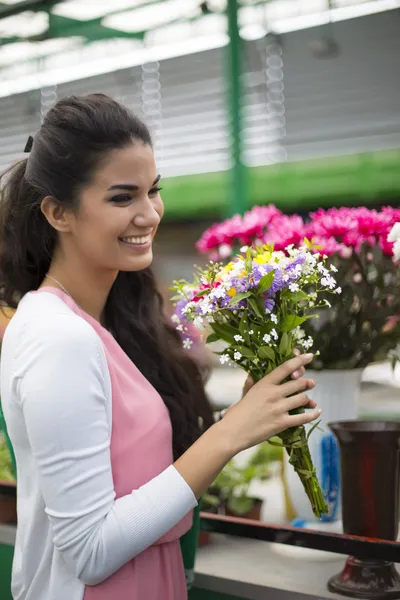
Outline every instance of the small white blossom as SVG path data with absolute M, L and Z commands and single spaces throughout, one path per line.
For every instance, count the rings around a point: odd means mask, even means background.
M 240 360 L 242 358 L 242 354 L 239 352 L 237 350 L 234 354 L 234 360 Z
M 248 334 L 249 332 L 249 335 L 253 335 L 254 334 L 254 330 L 250 329 L 252 330 L 249 330 Z
M 400 239 L 399 239 L 394 243 L 393 250 L 393 255 L 395 259 L 395 260 L 399 261 L 400 259 Z
M 171 317 L 171 321 L 175 323 L 180 323 L 180 319 L 178 315 L 177 314 L 173 314 Z
M 356 283 L 360 283 L 362 280 L 362 274 L 358 272 L 359 273 L 355 273 L 353 277 L 353 282 Z
M 328 274 L 321 278 L 321 284 L 324 286 L 330 288 L 328 289 L 332 289 L 335 287 L 336 283 L 335 279 L 331 276 Z
M 234 338 L 236 342 L 243 342 L 244 340 L 242 336 L 240 335 L 234 335 Z
M 211 303 L 208 298 L 201 302 L 201 307 L 200 309 L 202 314 L 205 314 L 212 313 L 213 309 L 213 307 Z
M 313 343 L 313 339 L 310 335 L 306 340 L 301 341 L 300 343 L 305 350 L 309 350 L 312 346 L 314 342 Z
M 296 283 L 291 283 L 289 286 L 289 290 L 292 292 L 300 291 L 299 290 L 299 285 Z
M 299 326 L 297 327 L 296 327 L 293 333 L 296 340 L 300 340 L 304 338 L 305 336 L 305 331 Z
M 278 339 L 278 335 L 275 329 L 272 329 L 271 332 L 270 331 L 272 337 L 276 340 Z
M 338 270 L 335 265 L 331 265 L 330 268 L 331 271 L 334 272 L 338 272 Z
M 199 329 L 202 329 L 204 327 L 203 320 L 201 317 L 196 317 L 193 322 L 194 326 Z
M 245 251 L 246 253 L 249 248 L 247 245 L 245 245 L 241 247 L 240 250 L 240 251 L 244 253 Z
M 193 341 L 191 339 L 187 338 L 183 341 L 183 347 L 186 349 L 190 349 L 192 347 L 193 343 Z
M 176 327 L 176 330 L 182 332 L 183 330 L 183 326 L 184 325 L 180 324 Z
M 342 290 L 342 288 L 340 287 L 338 287 L 335 289 L 335 293 L 340 294 L 341 294 Z
M 315 302 L 313 301 L 309 301 L 309 307 L 314 307 L 315 306 Z
M 290 279 L 289 275 L 285 273 L 282 277 L 283 281 L 286 282 Z
M 264 342 L 267 344 L 269 344 L 271 340 L 271 336 L 269 334 L 265 334 L 262 339 L 263 339 L 263 343 Z
M 183 313 L 186 314 L 195 306 L 195 303 L 191 301 L 186 304 L 186 305 L 182 310 Z
M 226 354 L 224 354 L 220 356 L 220 360 L 219 358 L 221 364 L 225 364 L 225 363 L 229 362 L 230 359 L 228 355 Z
M 278 319 L 276 315 L 273 313 L 271 313 L 270 316 L 271 321 L 275 324 L 279 323 L 278 322 Z

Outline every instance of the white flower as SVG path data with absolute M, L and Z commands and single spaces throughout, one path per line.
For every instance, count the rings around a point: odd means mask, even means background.
M 276 324 L 278 323 L 278 319 L 276 315 L 273 313 L 271 313 L 270 316 L 272 322 Z
M 191 301 L 186 304 L 186 305 L 182 310 L 183 313 L 186 314 L 195 306 L 195 303 Z
M 328 270 L 320 263 L 317 265 L 317 269 L 320 274 L 324 276 L 328 274 Z
M 338 270 L 335 265 L 331 265 L 330 268 L 331 271 L 334 272 L 338 272 Z
M 315 302 L 313 301 L 309 301 L 309 305 L 310 307 L 314 307 L 315 306 Z
M 286 282 L 288 281 L 290 277 L 289 276 L 289 275 L 285 273 L 282 277 L 283 281 Z
M 335 293 L 340 294 L 342 293 L 342 289 L 341 287 L 337 287 L 335 290 Z
M 291 283 L 289 286 L 289 290 L 292 292 L 296 292 L 299 291 L 299 285 L 296 283 Z
M 356 283 L 360 283 L 362 280 L 362 274 L 358 272 L 359 273 L 355 273 L 353 277 L 353 282 Z
M 234 360 L 240 360 L 242 358 L 242 354 L 239 352 L 237 350 L 234 354 Z
M 297 327 L 296 327 L 293 333 L 296 340 L 300 340 L 304 338 L 305 336 L 305 331 L 299 326 Z
M 193 341 L 191 339 L 187 338 L 183 341 L 183 347 L 186 349 L 190 349 L 192 347 L 193 343 Z
M 271 340 L 271 336 L 269 334 L 265 334 L 262 339 L 263 339 L 263 343 L 264 342 L 267 344 L 269 344 Z
M 241 247 L 240 250 L 240 251 L 244 253 L 245 251 L 246 253 L 249 248 L 247 245 L 245 245 Z
M 175 323 L 180 323 L 180 319 L 178 315 L 177 314 L 173 314 L 171 317 L 171 321 Z
M 242 336 L 240 335 L 234 335 L 234 338 L 236 342 L 243 342 L 244 340 Z
M 213 307 L 208 298 L 201 302 L 200 309 L 202 314 L 205 314 L 212 313 L 213 309 Z
M 221 258 L 228 258 L 232 253 L 232 247 L 227 244 L 222 244 L 219 248 L 219 254 Z
M 336 283 L 335 279 L 331 276 L 328 274 L 321 278 L 321 284 L 325 287 L 329 287 L 327 288 L 332 289 L 335 287 Z
M 252 330 L 249 330 L 248 334 L 249 332 L 249 335 L 253 335 L 254 334 L 254 330 L 250 329 Z
M 388 235 L 387 240 L 390 242 L 397 242 L 400 238 L 400 222 L 396 222 L 393 226 L 391 230 Z
M 400 260 L 400 240 L 398 240 L 394 243 L 393 252 L 394 257 L 396 260 Z
M 314 342 L 313 343 L 313 339 L 310 335 L 306 340 L 301 341 L 300 343 L 303 347 L 306 350 L 310 349 L 312 346 Z
M 220 360 L 219 358 L 221 364 L 225 364 L 225 363 L 229 362 L 230 359 L 228 355 L 226 354 L 224 354 L 220 356 Z
M 182 332 L 183 330 L 183 326 L 184 325 L 180 324 L 176 327 L 176 330 Z
M 272 337 L 276 340 L 278 339 L 278 335 L 275 329 L 272 329 L 271 332 L 270 331 Z
M 202 329 L 204 327 L 203 320 L 201 317 L 196 317 L 193 322 L 194 326 L 199 329 Z

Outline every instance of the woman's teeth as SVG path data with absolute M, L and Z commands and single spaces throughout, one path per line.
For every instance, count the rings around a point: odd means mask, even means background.
M 134 236 L 121 237 L 120 240 L 125 243 L 134 244 L 140 245 L 148 243 L 151 239 L 151 235 L 145 235 L 147 236 L 142 236 L 132 237 Z

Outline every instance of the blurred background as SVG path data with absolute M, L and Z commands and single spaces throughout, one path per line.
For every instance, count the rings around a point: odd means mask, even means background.
M 273 203 L 285 212 L 305 212 L 318 206 L 398 204 L 400 196 L 400 80 L 400 0 L 153 0 L 0 0 L 0 170 L 21 158 L 28 134 L 33 136 L 46 112 L 62 95 L 104 92 L 125 103 L 144 118 L 153 132 L 158 165 L 162 175 L 166 217 L 159 236 L 156 268 L 165 288 L 176 277 L 190 277 L 193 263 L 200 260 L 193 245 L 205 228 L 213 222 L 257 204 Z

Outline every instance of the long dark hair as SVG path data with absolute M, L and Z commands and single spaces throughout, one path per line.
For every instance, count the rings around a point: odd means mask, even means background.
M 96 94 L 83 97 L 73 96 L 59 101 L 47 114 L 39 131 L 35 136 L 30 155 L 4 174 L 1 181 L 0 228 L 0 304 L 15 308 L 23 295 L 38 288 L 49 268 L 57 241 L 57 234 L 41 212 L 41 202 L 45 196 L 51 196 L 64 206 L 78 207 L 80 191 L 91 179 L 95 170 L 108 151 L 126 147 L 137 141 L 152 145 L 151 137 L 146 125 L 126 108 L 105 95 Z M 206 396 L 198 367 L 182 349 L 179 335 L 164 317 L 162 297 L 158 290 L 151 269 L 136 272 L 120 272 L 109 294 L 104 313 L 105 325 L 126 353 L 160 394 L 168 408 L 173 430 L 173 451 L 175 459 L 180 456 L 212 422 L 212 412 Z

